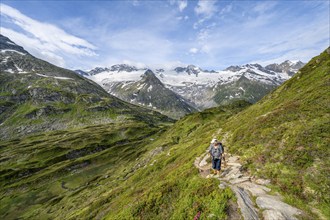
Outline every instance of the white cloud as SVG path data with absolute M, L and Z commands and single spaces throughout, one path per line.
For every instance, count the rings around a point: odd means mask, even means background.
M 193 54 L 196 54 L 199 50 L 196 48 L 190 48 L 189 52 Z
M 186 8 L 188 4 L 186 0 L 183 0 L 179 1 L 178 5 L 179 3 L 179 9 L 181 13 L 185 8 Z
M 210 0 L 199 0 L 199 1 L 196 7 L 195 8 L 195 12 L 200 18 L 198 21 L 193 24 L 193 28 L 196 29 L 201 25 L 207 20 L 211 19 L 213 16 L 218 10 L 217 6 L 215 5 L 216 3 L 216 1 Z
M 132 66 L 134 66 L 138 68 L 145 68 L 148 66 L 145 64 L 140 62 L 129 60 L 123 60 L 120 62 L 118 63 L 126 64 Z M 119 64 L 117 63 L 119 62 L 115 63 L 113 64 Z
M 266 2 L 261 2 L 256 5 L 253 9 L 253 11 L 257 12 L 262 14 L 274 8 L 275 7 L 277 3 L 273 1 L 264 1 Z
M 312 57 L 319 55 L 322 51 L 315 49 L 310 48 L 306 49 L 300 49 L 300 48 L 288 52 L 278 57 L 269 59 L 267 60 L 259 60 L 251 61 L 251 63 L 258 63 L 262 65 L 266 65 L 274 63 L 282 63 L 283 61 L 288 60 L 294 61 L 294 60 L 298 61 L 299 60 L 303 62 L 308 62 L 311 58 Z
M 204 28 L 202 29 L 198 32 L 197 39 L 199 43 L 202 43 L 207 41 L 210 36 L 210 28 Z
M 161 68 L 162 68 L 166 70 L 172 70 L 177 67 L 181 66 L 181 67 L 189 65 L 186 63 L 184 63 L 180 61 L 164 61 L 166 62 L 152 64 L 149 66 L 147 67 L 152 69 Z
M 106 45 L 109 50 L 108 53 L 111 57 L 115 57 L 119 60 L 139 60 L 139 61 L 147 64 L 156 63 L 160 61 L 167 61 L 172 54 L 174 50 L 173 43 L 168 40 L 160 35 L 156 33 L 152 30 L 132 29 L 128 29 L 114 33 L 109 37 Z
M 72 35 L 54 25 L 35 20 L 23 14 L 19 11 L 5 4 L 0 4 L 1 10 L 1 17 L 13 25 L 20 28 L 20 32 L 7 28 L 1 27 L 1 32 L 21 45 L 36 55 L 43 55 L 42 58 L 47 60 L 61 66 L 64 66 L 64 58 L 58 55 L 58 54 L 62 53 L 80 56 L 96 56 L 95 50 L 97 48 L 92 44 L 81 38 Z M 40 50 L 38 51 L 32 47 L 35 47 Z
M 312 45 L 316 46 L 320 44 L 320 42 L 324 42 L 329 34 L 329 26 L 318 26 L 313 23 L 308 25 L 307 24 L 303 27 L 299 27 L 299 26 L 291 28 L 290 32 L 285 32 L 280 35 L 275 35 L 270 39 L 271 41 L 263 43 L 259 47 L 258 52 L 262 54 L 271 53 L 279 53 L 285 51 L 290 51 L 287 54 L 298 49 L 300 50 L 304 50 L 308 48 L 312 49 Z M 281 40 L 282 39 L 286 39 L 285 41 Z M 311 30 L 309 31 L 303 31 L 305 30 Z M 324 23 L 326 22 L 321 22 Z
M 329 41 L 329 23 L 328 16 L 321 15 L 313 17 L 313 20 L 306 22 L 305 18 L 297 19 L 282 18 L 282 13 L 270 10 L 266 13 L 256 15 L 254 18 L 242 20 L 236 26 L 223 26 L 217 25 L 210 29 L 207 26 L 199 30 L 194 43 L 199 47 L 199 52 L 196 56 L 199 63 L 200 61 L 204 66 L 216 64 L 225 66 L 249 63 L 259 63 L 263 65 L 276 62 L 279 63 L 285 60 L 300 60 L 306 63 L 312 57 L 317 55 L 326 48 Z M 277 23 L 279 19 L 283 19 L 288 22 Z
M 190 18 L 187 16 L 180 16 L 175 18 L 177 18 L 177 20 L 188 20 Z
M 220 12 L 221 15 L 223 15 L 231 12 L 232 10 L 232 4 L 229 4 L 225 6 Z
M 215 5 L 216 1 L 208 0 L 199 0 L 199 1 L 196 7 L 195 6 L 195 11 L 197 15 L 201 15 L 205 17 L 203 18 L 211 18 L 216 11 L 217 13 L 217 7 Z
M 125 11 L 126 17 L 120 10 L 109 13 L 108 9 L 101 4 L 90 8 L 87 14 L 71 14 L 57 19 L 56 26 L 45 21 L 37 21 L 8 6 L 1 4 L 1 33 L 7 36 L 34 55 L 60 66 L 87 69 L 96 66 L 108 66 L 112 64 L 123 63 L 143 66 L 142 64 L 153 65 L 165 63 L 169 64 L 174 60 L 215 68 L 238 64 L 242 64 L 255 60 L 263 60 L 270 61 L 277 58 L 300 59 L 311 56 L 328 42 L 329 30 L 329 3 L 319 3 L 309 2 L 286 4 L 278 2 L 261 1 L 247 2 L 199 1 L 193 2 L 187 1 L 171 0 L 156 2 L 145 7 L 133 7 L 135 1 L 130 0 L 130 8 L 119 2 L 113 2 Z M 300 11 L 307 9 L 316 11 L 312 13 L 306 12 L 306 16 L 299 16 Z M 95 56 L 96 46 L 100 47 L 96 49 L 100 56 Z M 137 1 L 141 6 L 146 4 L 142 1 Z M 307 3 L 311 5 L 298 8 Z M 196 30 L 192 30 L 193 23 Z
M 171 5 L 176 5 L 181 13 L 188 5 L 188 1 L 186 0 L 171 0 L 169 1 Z
M 249 29 L 254 29 L 258 27 L 269 25 L 273 20 L 275 17 L 276 19 L 276 13 L 264 13 L 266 14 L 262 14 L 255 16 L 257 17 L 253 17 L 247 18 L 247 19 L 244 23 L 244 28 Z
M 31 38 L 25 35 L 9 29 L 2 27 L 0 27 L 0 33 L 8 37 L 14 42 L 19 45 L 23 45 L 25 50 L 26 50 L 37 57 L 41 58 L 50 62 L 53 64 L 64 67 L 66 63 L 63 57 L 57 55 L 49 50 L 49 45 L 46 43 L 41 43 L 38 39 L 34 38 Z

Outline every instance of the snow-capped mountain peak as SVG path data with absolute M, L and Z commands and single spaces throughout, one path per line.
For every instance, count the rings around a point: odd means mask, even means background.
M 118 65 L 114 65 L 110 67 L 110 71 L 115 71 L 120 72 L 124 71 L 129 72 L 136 71 L 140 70 L 137 67 L 128 65 L 129 64 L 116 64 Z
M 126 64 L 118 64 L 108 67 L 97 67 L 89 71 L 88 74 L 92 76 L 95 75 L 106 72 L 132 72 L 142 70 L 147 70 L 144 68 L 140 68 L 142 69 L 137 68 L 137 67 Z
M 248 64 L 235 66 L 231 66 L 221 71 L 213 71 L 204 70 L 194 65 L 188 65 L 185 67 L 178 67 L 171 69 L 156 68 L 152 70 L 141 69 L 125 64 L 114 65 L 107 68 L 96 68 L 90 72 L 88 77 L 103 86 L 109 93 L 132 103 L 148 106 L 152 103 L 153 108 L 165 108 L 163 104 L 152 102 L 149 97 L 155 97 L 153 93 L 157 90 L 157 94 L 161 96 L 161 91 L 165 88 L 177 94 L 190 106 L 197 109 L 203 109 L 216 106 L 220 103 L 224 104 L 232 99 L 244 99 L 250 102 L 256 102 L 271 90 L 275 88 L 288 79 L 302 66 L 300 62 L 292 62 L 286 61 L 280 64 L 272 64 L 264 67 L 259 64 Z M 159 97 L 165 102 L 163 97 Z
M 111 70 L 109 68 L 97 67 L 93 69 L 89 71 L 88 70 L 88 74 L 92 76 L 103 72 L 108 72 Z
M 184 72 L 189 74 L 187 75 L 191 75 L 192 74 L 197 76 L 200 72 L 202 72 L 201 68 L 198 67 L 194 65 L 189 65 L 186 67 L 177 67 L 173 70 L 178 73 L 182 73 Z
M 152 71 L 153 70 L 147 69 L 149 70 L 146 70 L 142 76 L 141 77 L 141 78 L 143 82 L 147 82 L 151 84 L 162 84 L 162 83 L 156 76 Z
M 304 63 L 300 61 L 293 61 L 287 60 L 279 64 L 275 64 L 277 63 L 267 65 L 265 68 L 265 69 L 270 70 L 275 72 L 279 72 L 288 74 L 290 76 L 294 75 L 298 70 L 304 66 Z
M 21 55 L 25 56 L 23 55 L 29 54 L 24 48 L 16 44 L 8 38 L 0 34 L 0 42 L 1 46 L 0 51 L 2 54 L 11 53 L 15 53 Z

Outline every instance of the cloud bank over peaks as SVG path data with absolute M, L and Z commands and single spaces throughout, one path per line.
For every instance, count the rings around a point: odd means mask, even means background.
M 2 34 L 10 37 L 15 42 L 21 45 L 24 45 L 26 49 L 36 56 L 41 57 L 54 64 L 65 67 L 65 55 L 85 56 L 89 57 L 97 55 L 95 51 L 97 48 L 91 43 L 83 39 L 70 34 L 55 25 L 35 20 L 23 14 L 19 11 L 7 5 L 0 3 L 1 13 L 1 20 L 5 23 L 10 23 L 15 25 L 15 30 L 1 26 L 0 29 Z

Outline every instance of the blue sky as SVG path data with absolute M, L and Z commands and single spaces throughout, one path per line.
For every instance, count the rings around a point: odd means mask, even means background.
M 188 64 L 194 64 L 206 69 L 220 70 L 232 65 L 251 63 L 267 64 L 287 60 L 301 60 L 305 62 L 325 49 L 330 45 L 330 14 L 330 4 L 328 0 L 318 1 L 297 1 L 293 0 L 279 1 L 197 1 L 176 0 L 152 1 L 142 0 L 120 1 L 46 1 L 10 1 L 2 0 L 0 8 L 1 14 L 1 26 L 0 32 L 22 46 L 32 54 L 38 57 L 60 66 L 72 69 L 78 68 L 87 70 L 97 66 L 108 66 L 119 63 L 126 63 L 138 66 L 147 66 L 151 67 L 162 66 L 169 67 Z

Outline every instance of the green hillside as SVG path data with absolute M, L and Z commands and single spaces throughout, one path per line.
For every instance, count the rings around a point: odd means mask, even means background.
M 166 218 L 179 219 L 193 218 L 198 211 L 202 211 L 202 218 L 211 214 L 225 217 L 234 200 L 232 192 L 228 189 L 222 190 L 218 189 L 218 182 L 214 180 L 206 180 L 199 177 L 198 172 L 193 166 L 194 159 L 205 151 L 214 132 L 218 130 L 219 124 L 249 104 L 240 101 L 234 105 L 213 109 L 187 116 L 165 132 L 166 127 L 157 127 L 141 123 L 130 123 L 102 125 L 67 131 L 57 131 L 4 142 L 0 145 L 1 161 L 1 205 L 0 214 L 7 219 L 11 219 L 19 217 L 24 219 L 39 218 L 48 218 L 67 219 L 105 217 L 109 219 L 162 219 Z
M 58 67 L 35 57 L 13 42 L 8 38 L 0 34 L 0 44 L 2 51 L 0 55 L 0 140 L 9 139 L 39 132 L 77 128 L 92 125 L 105 124 L 126 121 L 146 122 L 152 124 L 173 122 L 173 120 L 159 113 L 127 103 L 107 93 L 104 89 L 94 82 L 79 75 L 72 71 Z
M 1 98 L 0 105 L 0 139 L 6 139 L 25 135 L 47 130 L 59 130 L 78 127 L 82 127 L 88 125 L 106 124 L 112 122 L 127 120 L 136 121 L 147 121 L 154 124 L 173 121 L 156 112 L 126 103 L 108 94 L 100 87 L 82 78 L 78 78 L 74 80 L 66 80 L 49 77 L 42 77 L 33 72 L 24 74 L 13 74 L 4 72 L 0 74 L 0 94 Z
M 124 219 L 135 217 L 143 219 L 163 218 L 178 219 L 191 219 L 198 210 L 202 211 L 204 218 L 212 213 L 211 206 L 220 211 L 215 214 L 221 218 L 230 213 L 231 192 L 221 192 L 216 188 L 206 193 L 208 181 L 199 178 L 192 164 L 195 158 L 204 152 L 210 139 L 216 134 L 226 145 L 226 149 L 235 154 L 240 154 L 246 171 L 258 177 L 271 179 L 273 191 L 278 192 L 285 196 L 285 200 L 305 211 L 304 218 L 311 219 L 317 218 L 316 210 L 320 210 L 324 216 L 329 217 L 329 169 L 330 165 L 329 134 L 329 100 L 330 48 L 319 56 L 314 58 L 291 79 L 256 104 L 238 112 L 248 105 L 241 101 L 229 106 L 211 109 L 203 112 L 190 115 L 179 121 L 165 133 L 154 143 L 153 147 L 164 146 L 164 153 L 160 154 L 153 166 L 137 171 L 137 176 L 128 180 L 128 186 L 122 190 L 120 195 L 112 202 L 107 215 L 108 219 L 115 219 L 120 209 L 119 216 Z M 227 198 L 215 198 L 219 193 Z M 207 199 L 203 201 L 203 192 Z M 171 154 L 176 158 L 171 160 Z
M 296 75 L 270 94 L 265 97 L 259 102 L 229 120 L 222 126 L 223 130 L 222 137 L 227 136 L 227 144 L 232 152 L 243 156 L 247 167 L 254 175 L 271 179 L 273 184 L 283 193 L 288 195 L 287 199 L 294 203 L 298 201 L 307 201 L 306 206 L 320 208 L 330 219 L 330 147 L 330 47 L 328 49 L 305 65 Z
M 213 98 L 214 101 L 220 105 L 224 105 L 232 102 L 235 100 L 245 100 L 251 103 L 255 103 L 271 91 L 278 87 L 278 85 L 274 84 L 267 84 L 256 81 L 253 81 L 248 79 L 244 76 L 242 76 L 239 80 L 231 83 L 218 86 L 216 94 Z M 237 97 L 232 95 L 234 94 L 239 94 L 239 96 Z M 240 88 L 244 88 L 244 92 L 242 89 Z
M 193 219 L 197 213 L 201 212 L 201 219 L 226 219 L 233 212 L 238 213 L 234 195 L 229 188 L 220 189 L 218 180 L 201 178 L 193 164 L 196 158 L 205 152 L 211 139 L 216 136 L 225 143 L 226 150 L 241 156 L 245 170 L 253 175 L 271 179 L 273 191 L 283 194 L 287 202 L 293 204 L 306 212 L 303 216 L 310 219 L 316 218 L 311 209 L 316 208 L 329 218 L 329 172 L 330 159 L 329 140 L 330 48 L 319 56 L 314 58 L 291 79 L 257 103 L 253 105 L 243 101 L 237 101 L 231 104 L 188 115 L 172 125 L 170 119 L 157 113 L 126 103 L 106 94 L 104 90 L 79 77 L 74 82 L 55 77 L 67 77 L 71 75 L 57 75 L 55 68 L 48 77 L 38 76 L 34 72 L 22 74 L 0 73 L 1 97 L 0 132 L 7 140 L 0 141 L 0 219 L 178 219 Z M 58 131 L 46 131 L 51 128 Z M 59 128 L 56 123 L 64 126 Z
M 147 145 L 154 138 L 163 132 L 163 128 L 149 125 L 145 123 L 127 122 L 93 126 L 81 129 L 66 131 L 59 131 L 31 136 L 23 139 L 16 139 L 0 143 L 1 161 L 1 204 L 0 214 L 7 219 L 11 219 L 19 217 L 26 218 L 44 218 L 48 217 L 66 219 L 71 213 L 85 207 L 85 202 L 97 202 L 92 200 L 97 198 L 97 190 L 107 191 L 119 184 L 131 174 L 126 165 L 131 163 L 147 150 Z

